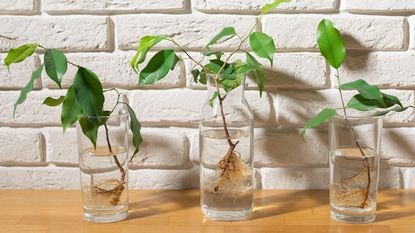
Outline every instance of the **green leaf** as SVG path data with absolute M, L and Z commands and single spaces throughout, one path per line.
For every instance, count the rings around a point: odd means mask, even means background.
M 151 59 L 145 68 L 141 71 L 139 81 L 140 84 L 152 84 L 159 80 L 163 78 L 168 74 L 170 70 L 173 70 L 175 66 L 179 59 L 174 50 L 162 50 L 155 54 Z
M 24 88 L 22 88 L 18 99 L 14 105 L 13 116 L 14 117 L 18 105 L 23 103 L 26 100 L 28 93 L 32 91 L 34 86 L 34 82 L 39 78 L 41 77 L 41 73 L 43 69 L 44 65 L 43 63 L 42 65 L 33 72 L 31 78 Z
M 255 53 L 259 57 L 268 59 L 271 64 L 271 67 L 273 64 L 273 58 L 276 51 L 276 48 L 274 42 L 272 38 L 266 34 L 262 32 L 254 32 L 249 36 L 250 45 L 252 49 Z
M 193 79 L 195 83 L 198 83 L 198 77 L 200 73 L 201 72 L 197 69 L 195 69 L 191 71 L 193 78 Z
M 338 69 L 343 63 L 345 59 L 346 53 L 345 45 L 342 37 L 339 31 L 334 27 L 332 22 L 328 20 L 324 19 L 318 24 L 317 39 L 317 43 L 321 53 L 325 58 L 330 65 L 336 69 Z
M 224 64 L 224 63 L 222 60 L 218 59 L 213 59 L 208 62 L 210 63 L 205 66 L 211 73 L 216 75 Z M 234 72 L 234 66 L 231 64 L 227 63 L 221 71 L 220 74 L 230 74 Z
M 7 55 L 4 62 L 8 70 L 12 63 L 18 63 L 24 60 L 28 57 L 32 55 L 34 53 L 38 46 L 38 44 L 34 43 L 30 44 L 26 44 L 19 47 L 10 49 L 10 50 Z
M 207 83 L 207 76 L 205 71 L 203 69 L 200 73 L 199 83 L 200 83 L 204 85 L 208 84 Z
M 265 14 L 274 9 L 278 7 L 280 4 L 285 2 L 286 3 L 291 1 L 289 0 L 275 0 L 274 2 L 267 4 L 261 9 L 261 14 Z
M 53 107 L 62 104 L 65 98 L 65 96 L 61 96 L 58 98 L 48 97 L 44 100 L 43 104 L 49 106 Z
M 300 135 L 303 140 L 304 140 L 304 136 L 306 131 L 306 129 L 314 128 L 318 126 L 332 118 L 332 117 L 336 115 L 336 113 L 335 109 L 327 108 L 324 109 L 314 117 L 308 120 L 304 128 L 301 130 Z
M 213 106 L 214 101 L 219 95 L 219 93 L 218 92 L 214 92 L 212 96 L 209 100 L 209 104 L 212 108 Z
M 356 90 L 364 97 L 368 99 L 373 99 L 378 100 L 383 103 L 383 96 L 381 92 L 378 87 L 374 85 L 370 85 L 365 81 L 361 79 L 360 79 L 352 82 L 346 83 L 340 86 L 340 89 L 345 90 Z
M 67 70 L 67 60 L 64 54 L 58 50 L 54 49 L 48 49 L 45 53 L 44 58 L 45 68 L 46 72 L 51 79 L 57 84 L 60 89 L 61 87 L 61 82 L 63 77 Z
M 133 109 L 128 105 L 127 106 L 130 117 L 130 129 L 133 135 L 133 144 L 135 148 L 135 150 L 133 154 L 133 157 L 129 160 L 131 161 L 135 155 L 139 152 L 139 149 L 140 145 L 143 141 L 140 131 L 141 129 L 141 125 L 137 118 L 135 113 Z
M 398 98 L 394 96 L 388 95 L 384 93 L 380 93 L 382 94 L 382 99 L 370 99 L 365 97 L 361 94 L 358 94 L 352 97 L 348 103 L 347 106 L 354 109 L 361 111 L 369 111 L 375 109 L 388 109 L 394 106 L 398 106 L 392 111 L 399 111 L 396 109 L 404 109 L 404 108 Z M 386 113 L 389 111 L 381 111 Z
M 81 117 L 79 120 L 79 122 L 81 126 L 83 134 L 89 138 L 94 147 L 95 149 L 96 147 L 97 138 L 98 134 L 99 122 L 98 118 L 94 117 Z
M 227 75 L 223 75 L 219 76 L 219 79 L 218 79 L 221 86 L 226 92 L 230 92 L 242 84 L 241 83 L 243 75 L 241 74 L 231 74 Z
M 83 67 L 79 67 L 75 77 L 73 85 L 76 98 L 77 102 L 80 104 L 82 111 L 85 116 L 102 116 L 103 110 L 103 105 L 105 100 L 104 98 L 102 86 L 96 74 L 89 70 Z
M 204 50 L 203 48 L 202 54 L 206 56 L 210 56 L 214 55 L 216 58 L 217 59 L 221 59 L 221 58 L 224 54 L 223 52 L 215 51 L 210 51 L 210 50 L 205 48 Z
M 131 62 L 131 66 L 135 72 L 135 73 L 139 73 L 138 69 L 140 64 L 143 63 L 150 48 L 151 48 L 158 43 L 163 40 L 167 38 L 166 36 L 162 35 L 160 36 L 145 36 L 141 38 L 139 45 L 138 45 L 136 54 L 132 60 Z
M 266 82 L 266 78 L 264 70 L 262 68 L 261 64 L 257 61 L 255 57 L 248 53 L 246 53 L 246 61 L 251 67 L 255 67 L 254 68 L 250 73 L 251 75 L 257 83 L 260 94 L 260 97 L 262 97 L 263 90 Z
M 80 105 L 76 99 L 75 93 L 73 85 L 71 85 L 68 90 L 64 99 L 62 107 L 61 116 L 61 121 L 63 129 L 64 133 L 65 132 L 67 128 L 76 122 L 82 114 L 82 109 Z
M 379 106 L 379 102 L 377 100 L 369 99 L 368 99 L 364 97 L 360 94 L 353 96 L 349 101 L 347 105 L 350 108 L 355 109 L 361 111 L 369 111 L 374 109 L 378 107 L 376 106 Z
M 222 29 L 222 31 L 209 41 L 209 42 L 206 46 L 206 47 L 209 51 L 209 46 L 215 44 L 221 39 L 225 37 L 230 36 L 229 38 L 231 38 L 236 35 L 236 31 L 235 31 L 234 27 L 226 27 Z

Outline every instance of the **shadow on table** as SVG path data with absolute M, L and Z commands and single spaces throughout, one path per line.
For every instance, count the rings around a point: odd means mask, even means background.
M 288 190 L 281 193 L 273 195 L 267 196 L 263 196 L 263 194 L 257 195 L 254 202 L 255 204 L 255 208 L 253 214 L 252 219 L 256 219 L 270 217 L 275 215 L 279 215 L 298 211 L 323 205 L 327 205 L 329 201 L 328 194 L 328 190 Z
M 402 218 L 413 216 L 415 215 L 415 207 L 406 207 L 411 201 L 414 197 L 414 193 L 406 190 L 384 190 L 384 200 L 380 200 L 378 204 L 378 212 L 376 218 L 376 222 L 380 222 L 392 220 Z
M 146 195 L 144 199 L 130 203 L 129 206 L 129 220 L 138 218 L 142 218 L 155 215 L 162 214 L 184 209 L 194 207 L 199 205 L 199 193 L 193 190 L 169 191 L 163 190 L 158 191 L 149 191 L 148 195 Z

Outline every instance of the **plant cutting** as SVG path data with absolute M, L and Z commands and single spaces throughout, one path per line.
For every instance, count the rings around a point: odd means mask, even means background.
M 174 49 L 165 49 L 158 52 L 152 57 L 144 68 L 139 67 L 144 61 L 149 50 L 162 41 L 170 42 L 174 46 L 195 64 L 191 72 L 195 83 L 208 86 L 208 97 L 205 105 L 202 109 L 202 118 L 200 122 L 201 195 L 202 210 L 208 218 L 224 220 L 236 220 L 248 217 L 252 209 L 253 189 L 253 175 L 252 158 L 253 154 L 252 139 L 252 113 L 247 104 L 243 94 L 245 82 L 245 76 L 249 74 L 256 82 L 261 96 L 266 82 L 266 77 L 263 66 L 257 58 L 268 60 L 272 66 L 276 49 L 273 38 L 265 33 L 254 31 L 264 15 L 288 0 L 278 0 L 265 5 L 261 10 L 256 22 L 247 34 L 241 36 L 234 27 L 225 27 L 205 45 L 201 53 L 202 59 L 198 60 L 191 56 L 171 35 L 150 35 L 142 37 L 138 45 L 137 52 L 131 63 L 132 68 L 139 75 L 139 84 L 151 84 L 162 79 L 173 69 L 180 58 Z M 215 45 L 235 38 L 239 43 L 228 55 L 211 48 Z M 234 58 L 237 53 L 245 55 L 245 61 Z M 253 52 L 249 51 L 244 47 L 247 43 Z
M 68 64 L 77 67 L 77 72 L 65 95 L 57 98 L 47 97 L 42 104 L 53 107 L 61 106 L 61 122 L 64 131 L 73 124 L 77 123 L 79 148 L 80 154 L 81 182 L 84 194 L 84 202 L 85 216 L 86 220 L 105 222 L 120 220 L 126 217 L 128 208 L 127 187 L 128 159 L 128 140 L 114 142 L 116 134 L 127 135 L 127 128 L 131 130 L 133 143 L 135 150 L 131 159 L 138 153 L 142 138 L 140 134 L 141 126 L 134 111 L 127 102 L 121 100 L 122 94 L 114 88 L 104 90 L 98 76 L 92 71 L 68 60 L 60 50 L 47 48 L 37 43 L 31 43 L 10 49 L 4 62 L 9 70 L 11 64 L 20 62 L 33 55 L 37 49 L 44 53 L 42 64 L 33 72 L 30 80 L 21 90 L 18 100 L 14 105 L 13 116 L 15 115 L 17 107 L 25 101 L 29 93 L 33 90 L 34 84 L 41 76 L 43 69 L 51 80 L 61 89 L 62 80 L 68 68 Z M 109 110 L 104 109 L 105 100 L 104 93 L 114 91 L 117 95 L 116 104 Z M 103 162 L 106 163 L 101 168 L 98 164 Z M 106 211 L 108 217 L 100 213 Z M 122 214 L 118 213 L 120 209 L 124 210 Z M 101 201 L 90 201 L 92 199 Z M 120 208 L 121 204 L 125 207 Z
M 334 69 L 341 104 L 340 108 L 325 108 L 314 117 L 308 120 L 300 135 L 304 140 L 304 135 L 307 129 L 317 127 L 325 122 L 330 121 L 329 131 L 330 135 L 330 193 L 331 215 L 333 219 L 351 223 L 364 223 L 374 221 L 376 208 L 376 197 L 378 181 L 381 130 L 382 126 L 382 116 L 392 111 L 401 112 L 409 108 L 402 105 L 398 98 L 380 91 L 379 87 L 372 85 L 361 79 L 343 84 L 338 70 L 342 65 L 346 57 L 346 48 L 342 37 L 331 21 L 324 19 L 319 23 L 317 31 L 317 43 L 321 53 L 327 62 Z M 345 91 L 358 91 L 346 104 L 345 100 Z

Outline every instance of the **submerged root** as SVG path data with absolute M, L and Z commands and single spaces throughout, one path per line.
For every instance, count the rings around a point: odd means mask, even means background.
M 218 162 L 216 172 L 216 180 L 213 181 L 210 186 L 213 193 L 219 194 L 223 194 L 229 197 L 237 198 L 247 192 L 246 188 L 251 189 L 252 185 L 252 171 L 246 163 L 242 160 L 240 155 L 235 149 L 235 147 L 230 147 L 226 155 Z
M 92 188 L 92 194 L 95 195 L 102 195 L 109 196 L 111 205 L 116 205 L 119 203 L 121 195 L 125 188 L 124 185 L 125 181 L 115 180 L 111 179 L 113 180 L 108 180 L 102 184 L 101 185 L 97 185 Z M 108 187 L 112 187 L 113 188 L 108 188 Z

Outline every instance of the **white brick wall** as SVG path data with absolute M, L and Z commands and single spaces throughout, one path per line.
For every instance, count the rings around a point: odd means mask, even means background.
M 137 78 L 128 66 L 140 37 L 146 34 L 167 34 L 172 36 L 196 56 L 204 44 L 224 26 L 235 26 L 239 32 L 247 32 L 255 21 L 254 16 L 268 0 L 245 0 L 229 1 L 207 0 L 98 0 L 94 1 L 44 0 L 0 1 L 0 60 L 5 59 L 5 51 L 16 45 L 29 42 L 38 42 L 45 46 L 63 49 L 70 60 L 96 71 L 105 87 L 117 87 L 127 94 L 143 125 L 144 143 L 139 157 L 134 160 L 130 174 L 130 188 L 180 189 L 198 186 L 198 121 L 201 104 L 206 100 L 204 88 L 193 83 L 190 71 L 193 64 L 186 58 L 163 82 L 148 86 L 137 86 Z M 255 115 L 255 163 L 257 187 L 268 189 L 279 188 L 309 189 L 326 188 L 328 183 L 328 136 L 325 127 L 310 131 L 306 144 L 299 139 L 298 132 L 307 118 L 324 106 L 339 105 L 334 75 L 318 52 L 315 39 L 317 23 L 323 18 L 332 19 L 345 35 L 348 49 L 348 58 L 340 73 L 345 82 L 363 78 L 400 97 L 405 104 L 414 105 L 415 69 L 415 3 L 411 0 L 293 0 L 265 17 L 262 24 L 256 28 L 272 35 L 279 50 L 274 59 L 274 67 L 268 67 L 268 85 L 263 98 L 259 98 L 256 85 L 249 79 L 246 96 Z M 43 74 L 26 102 L 18 108 L 16 118 L 12 118 L 12 109 L 20 88 L 24 86 L 43 55 L 39 53 L 32 58 L 11 68 L 9 74 L 1 61 L 0 70 L 0 188 L 45 188 L 58 189 L 79 188 L 78 156 L 75 128 L 70 128 L 64 135 L 60 126 L 59 108 L 41 106 L 45 96 L 59 96 L 66 91 L 60 90 Z M 415 188 L 415 145 L 412 137 L 415 133 L 415 111 L 409 110 L 400 114 L 391 114 L 385 120 L 380 188 Z M 227 53 L 237 44 L 234 39 L 215 47 Z M 70 66 L 62 87 L 67 88 L 76 71 Z M 155 50 L 172 46 L 161 42 Z

